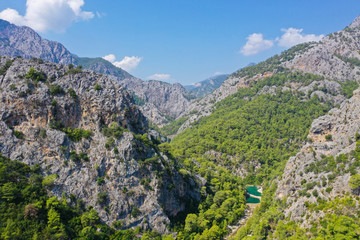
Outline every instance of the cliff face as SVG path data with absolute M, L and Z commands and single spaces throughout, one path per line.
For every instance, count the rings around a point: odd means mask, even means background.
M 8 22 L 0 19 L 0 56 L 10 56 L 12 57 L 21 56 L 25 58 L 29 58 L 33 57 L 40 58 L 47 61 L 64 64 L 74 63 L 74 59 L 71 53 L 61 44 L 57 42 L 43 39 L 34 31 L 30 28 L 26 27 L 19 27 Z
M 311 141 L 303 146 L 299 153 L 295 156 L 290 158 L 286 165 L 284 172 L 278 184 L 277 196 L 281 199 L 286 199 L 287 205 L 284 212 L 290 219 L 302 223 L 302 227 L 308 227 L 310 221 L 317 220 L 324 215 L 324 211 L 313 214 L 307 209 L 307 205 L 317 203 L 318 199 L 329 201 L 337 197 L 342 197 L 352 193 L 349 183 L 351 175 L 359 172 L 358 161 L 353 153 L 357 146 L 356 142 L 358 138 L 355 133 L 360 132 L 360 90 L 356 90 L 353 97 L 345 102 L 338 108 L 332 109 L 329 114 L 316 119 L 313 123 L 308 137 Z M 308 213 L 311 217 L 305 218 Z
M 180 174 L 178 170 L 180 166 L 175 159 L 161 152 L 157 144 L 157 133 L 147 131 L 147 121 L 135 104 L 131 96 L 116 79 L 89 71 L 75 71 L 64 66 L 36 60 L 2 57 L 0 63 L 0 151 L 4 156 L 21 161 L 30 165 L 39 164 L 45 177 L 49 182 L 48 190 L 58 198 L 64 194 L 83 201 L 88 206 L 94 206 L 102 220 L 109 224 L 115 221 L 123 221 L 125 227 L 142 226 L 146 229 L 155 229 L 161 232 L 167 232 L 166 226 L 170 223 L 169 216 L 175 216 L 186 207 L 186 201 L 199 200 L 198 186 L 194 178 Z

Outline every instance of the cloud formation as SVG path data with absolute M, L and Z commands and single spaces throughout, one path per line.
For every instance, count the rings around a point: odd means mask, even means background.
M 147 78 L 147 79 L 152 80 L 156 80 L 163 81 L 170 80 L 171 75 L 169 74 L 160 74 L 156 73 L 158 74 L 154 74 L 148 77 Z
M 129 72 L 129 71 L 133 70 L 139 65 L 143 58 L 144 57 L 130 56 L 132 57 L 126 56 L 120 61 L 116 61 L 116 57 L 114 54 L 110 54 L 105 56 L 102 58 L 112 63 L 113 65 L 122 69 Z
M 278 42 L 278 46 L 285 47 L 291 47 L 298 44 L 307 42 L 316 41 L 320 41 L 324 36 L 323 34 L 319 35 L 311 34 L 304 34 L 302 33 L 303 29 L 289 28 L 287 29 L 281 29 L 284 33 L 281 37 L 277 39 Z
M 14 24 L 21 26 L 27 26 L 32 28 L 37 31 L 41 32 L 45 32 L 50 30 L 56 32 L 63 32 L 75 21 L 81 21 L 88 20 L 94 17 L 94 13 L 86 11 L 82 11 L 82 7 L 84 4 L 84 0 L 27 0 L 26 5 L 26 12 L 24 16 L 20 15 L 18 11 L 14 9 L 8 8 L 0 12 L 0 18 L 8 21 Z
M 241 53 L 246 56 L 253 55 L 270 48 L 274 45 L 274 42 L 271 40 L 266 40 L 263 38 L 263 34 L 259 33 L 254 33 L 248 36 L 246 44 L 244 45 L 240 51 L 240 53 Z
M 280 37 L 278 37 L 274 40 L 267 40 L 263 38 L 263 34 L 259 33 L 254 33 L 248 36 L 247 41 L 240 51 L 243 55 L 248 56 L 256 54 L 272 47 L 273 47 L 276 42 L 277 46 L 284 47 L 291 47 L 298 44 L 308 42 L 315 41 L 319 41 L 324 38 L 324 35 L 306 34 L 302 33 L 304 29 L 297 29 L 291 27 L 287 29 L 280 29 L 285 33 Z

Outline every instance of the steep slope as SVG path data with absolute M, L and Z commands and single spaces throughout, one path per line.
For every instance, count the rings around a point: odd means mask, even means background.
M 215 90 L 220 87 L 223 82 L 227 79 L 228 75 L 229 74 L 220 74 L 222 75 L 217 75 L 209 78 L 200 82 L 190 85 L 184 86 L 186 89 L 193 93 L 198 98 L 200 98 L 206 95 L 211 93 Z
M 187 119 L 179 129 L 178 134 L 186 129 L 203 116 L 208 116 L 214 109 L 214 104 L 235 93 L 241 88 L 248 87 L 250 82 L 257 81 L 281 71 L 284 67 L 294 72 L 301 71 L 323 76 L 328 79 L 343 82 L 348 80 L 355 81 L 360 81 L 360 55 L 359 51 L 360 47 L 360 17 L 358 17 L 347 27 L 343 30 L 329 35 L 319 42 L 306 43 L 295 46 L 279 55 L 275 55 L 265 61 L 253 66 L 246 67 L 230 75 L 220 88 L 216 90 L 211 94 L 199 100 L 192 102 L 187 111 L 178 117 Z
M 0 56 L 9 56 L 13 57 L 20 56 L 27 58 L 36 57 L 48 61 L 64 64 L 74 63 L 74 59 L 71 53 L 60 43 L 43 39 L 34 31 L 28 27 L 19 27 L 8 22 L 4 20 L 0 19 Z
M 5 156 L 15 160 L 19 160 L 29 165 L 40 164 L 42 173 L 52 186 L 48 189 L 55 196 L 60 197 L 64 194 L 83 201 L 88 206 L 93 206 L 102 220 L 109 224 L 120 220 L 125 228 L 140 226 L 146 229 L 154 229 L 162 233 L 167 231 L 166 225 L 170 224 L 169 217 L 174 217 L 187 207 L 186 202 L 199 200 L 199 192 L 195 178 L 189 177 L 173 157 L 161 152 L 162 146 L 158 146 L 157 135 L 148 131 L 147 121 L 135 105 L 131 96 L 116 79 L 89 71 L 74 70 L 66 66 L 36 60 L 2 57 L 0 61 L 0 152 Z

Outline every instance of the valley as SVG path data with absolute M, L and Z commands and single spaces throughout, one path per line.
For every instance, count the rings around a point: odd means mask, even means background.
M 43 39 L 30 28 L 17 26 L 0 19 L 0 218 L 0 239 L 177 239 L 181 240 L 252 239 L 360 239 L 360 89 L 360 17 L 357 17 L 350 25 L 315 42 L 300 43 L 262 62 L 242 68 L 230 75 L 220 74 L 190 86 L 153 80 L 143 81 L 102 58 L 85 58 L 74 55 L 61 44 Z

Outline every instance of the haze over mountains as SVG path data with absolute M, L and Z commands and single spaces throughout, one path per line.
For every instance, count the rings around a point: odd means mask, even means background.
M 1 217 L 7 220 L 0 224 L 1 238 L 12 236 L 16 239 L 25 234 L 28 238 L 56 236 L 60 238 L 111 239 L 161 239 L 209 239 L 360 239 L 360 124 L 359 120 L 360 92 L 360 16 L 342 30 L 330 34 L 318 42 L 308 42 L 297 45 L 260 63 L 243 68 L 229 75 L 219 75 L 185 88 L 179 84 L 170 84 L 158 81 L 142 81 L 101 58 L 80 58 L 70 53 L 59 43 L 43 40 L 29 28 L 16 26 L 0 19 L 0 153 L 1 173 L 0 177 Z M 250 203 L 247 188 L 250 184 L 262 189 L 260 204 Z M 74 67 L 70 64 L 81 65 L 88 70 Z M 26 170 L 24 163 L 33 167 Z M 11 165 L 11 160 L 19 161 Z M 34 227 L 26 228 L 27 223 Z

